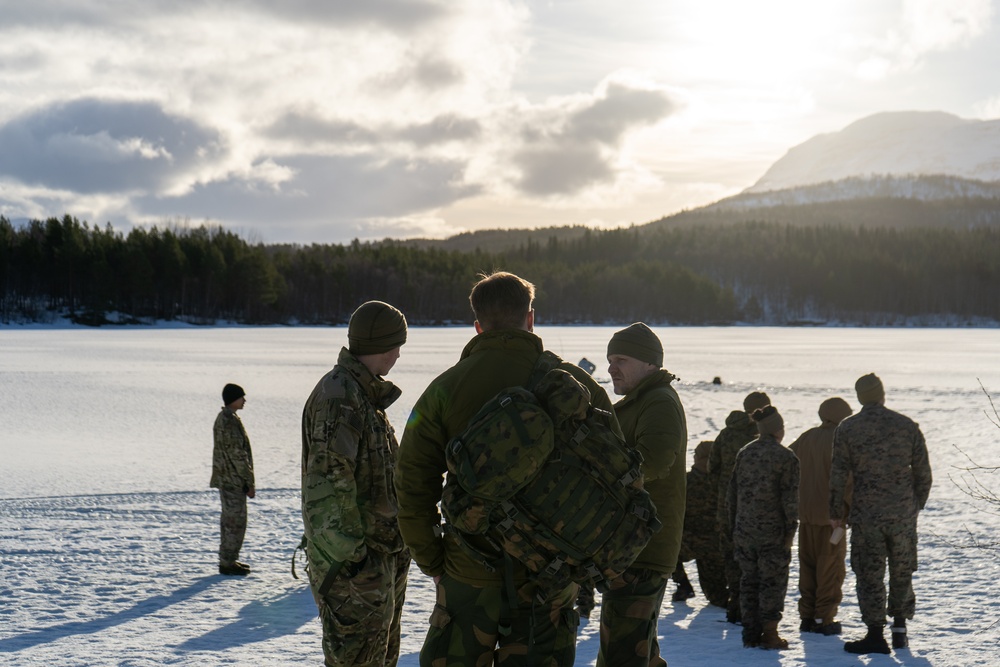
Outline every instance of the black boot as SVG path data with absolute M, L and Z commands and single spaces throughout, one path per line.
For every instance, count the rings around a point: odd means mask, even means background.
M 900 617 L 896 617 L 891 628 L 892 644 L 893 649 L 899 649 L 908 648 L 908 638 L 905 618 Z
M 890 654 L 890 649 L 883 635 L 884 625 L 869 625 L 867 634 L 863 639 L 845 643 L 844 650 L 850 653 L 857 654 L 869 654 L 873 653 Z
M 743 648 L 756 648 L 760 646 L 764 629 L 759 625 L 748 625 L 744 624 L 742 631 Z
M 695 592 L 691 583 L 689 581 L 685 582 L 679 583 L 676 589 L 672 595 L 672 602 L 682 602 L 695 596 Z

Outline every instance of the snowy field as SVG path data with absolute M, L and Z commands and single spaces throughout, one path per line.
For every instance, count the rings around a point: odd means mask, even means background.
M 302 403 L 347 340 L 345 328 L 188 328 L 104 330 L 10 328 L 0 332 L 0 665 L 36 666 L 259 665 L 321 664 L 320 627 L 308 588 L 290 575 L 290 557 L 302 531 L 298 506 L 299 424 Z M 1000 332 L 994 329 L 733 328 L 658 328 L 666 349 L 665 366 L 677 375 L 690 426 L 688 461 L 699 440 L 712 439 L 749 390 L 764 389 L 785 417 L 788 441 L 815 424 L 820 401 L 839 394 L 857 408 L 852 389 L 855 378 L 873 370 L 884 379 L 888 405 L 918 420 L 928 440 L 935 479 L 927 509 L 920 517 L 920 570 L 915 577 L 918 616 L 911 624 L 911 648 L 889 656 L 855 657 L 842 651 L 843 641 L 863 634 L 850 570 L 841 614 L 843 638 L 798 634 L 794 564 L 782 630 L 792 647 L 783 653 L 742 649 L 739 628 L 725 623 L 723 610 L 706 607 L 701 595 L 683 604 L 665 602 L 660 620 L 661 648 L 671 667 L 726 665 L 998 665 L 1000 660 L 1000 569 L 991 551 L 967 547 L 974 540 L 993 541 L 999 519 L 958 487 L 969 457 L 985 465 L 1000 465 L 1000 430 L 986 418 L 991 406 L 978 381 L 1000 401 Z M 255 570 L 246 580 L 216 575 L 219 498 L 207 488 L 211 465 L 211 430 L 224 382 L 237 382 L 247 390 L 248 404 L 241 414 L 253 444 L 258 481 L 243 557 Z M 431 378 L 454 362 L 472 333 L 471 329 L 414 328 L 391 378 L 405 392 L 389 413 L 400 435 L 411 405 Z M 597 377 L 609 386 L 603 350 L 616 327 L 539 327 L 546 346 L 574 362 L 585 356 L 598 364 Z M 433 602 L 432 582 L 412 569 L 404 616 L 402 665 L 415 665 Z M 577 664 L 593 665 L 597 651 L 596 609 L 593 620 L 580 627 Z

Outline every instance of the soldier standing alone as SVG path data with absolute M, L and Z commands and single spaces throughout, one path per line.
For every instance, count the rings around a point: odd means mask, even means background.
M 830 486 L 830 505 L 831 527 L 844 527 L 844 500 L 848 477 L 853 476 L 853 496 L 848 521 L 851 527 L 851 565 L 857 579 L 856 585 L 860 610 L 868 631 L 863 639 L 845 643 L 845 650 L 854 654 L 890 653 L 883 634 L 887 613 L 894 618 L 892 630 L 893 649 L 908 647 L 906 620 L 914 618 L 915 598 L 912 586 L 912 573 L 917 570 L 917 515 L 926 503 L 932 483 L 932 476 L 925 439 L 916 423 L 904 416 L 885 407 L 885 392 L 881 381 L 874 373 L 859 377 L 855 387 L 862 411 L 843 421 L 835 432 Z M 889 589 L 887 597 L 884 577 L 887 561 L 889 573 Z
M 407 336 L 407 323 L 401 311 L 381 301 L 368 301 L 353 313 L 348 326 L 349 348 L 342 348 L 336 366 L 319 381 L 304 406 L 302 421 L 302 506 L 310 584 L 322 620 L 325 663 L 328 667 L 396 665 L 399 653 L 400 623 L 410 559 L 398 531 L 394 470 L 399 445 L 384 411 L 402 394 L 398 388 L 382 378 L 394 367 Z
M 250 567 L 238 559 L 244 539 L 247 522 L 247 498 L 255 498 L 255 484 L 252 453 L 246 430 L 236 412 L 245 406 L 246 400 L 243 388 L 235 384 L 226 384 L 222 392 L 224 406 L 217 417 L 213 429 L 213 471 L 209 487 L 219 489 L 221 503 L 219 565 L 219 574 L 244 576 L 250 573 Z

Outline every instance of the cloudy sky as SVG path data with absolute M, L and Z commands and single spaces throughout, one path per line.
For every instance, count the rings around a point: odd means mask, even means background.
M 125 230 L 133 224 L 221 224 L 262 242 L 344 242 L 354 238 L 441 236 L 482 228 L 585 224 L 605 227 L 645 222 L 749 188 L 786 150 L 818 133 L 833 131 L 880 111 L 942 110 L 967 118 L 1000 118 L 1000 34 L 995 0 L 842 0 L 820 3 L 791 0 L 281 0 L 202 1 L 146 0 L 0 0 L 0 214 L 13 219 L 70 215 Z

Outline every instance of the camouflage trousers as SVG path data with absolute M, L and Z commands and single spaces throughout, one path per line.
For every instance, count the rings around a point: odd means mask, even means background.
M 782 543 L 746 541 L 740 540 L 734 547 L 735 555 L 742 572 L 740 587 L 740 604 L 743 628 L 759 627 L 768 622 L 781 620 L 788 583 L 791 551 Z
M 724 535 L 720 537 L 720 555 L 723 564 L 726 583 L 729 592 L 727 610 L 737 618 L 741 617 L 740 605 L 742 572 L 741 568 L 736 559 L 733 544 L 730 537 Z
M 221 508 L 219 561 L 223 564 L 231 564 L 237 561 L 243 544 L 247 523 L 247 495 L 242 491 L 220 489 Z
M 596 663 L 597 667 L 666 667 L 666 663 L 661 657 L 657 638 L 659 614 L 668 580 L 668 575 L 646 569 L 628 568 L 620 578 L 612 582 L 609 590 L 603 593 L 600 630 L 600 647 Z
M 915 596 L 912 586 L 912 573 L 917 570 L 917 535 L 916 520 L 884 526 L 870 525 L 855 525 L 851 527 L 851 566 L 856 576 L 856 585 L 860 611 L 866 625 L 883 625 L 887 616 L 913 619 L 915 607 Z M 885 574 L 887 561 L 889 572 L 889 590 L 886 596 Z
M 318 607 L 323 629 L 323 649 L 326 667 L 372 667 L 393 666 L 397 664 L 400 647 L 400 623 L 410 562 L 409 551 L 390 555 L 370 549 L 361 570 L 351 578 L 342 570 L 324 596 L 319 595 L 318 590 L 322 583 L 310 577 L 312 591 Z
M 846 540 L 842 539 L 834 546 L 829 542 L 832 531 L 830 525 L 814 525 L 801 523 L 798 531 L 800 580 L 799 585 L 800 598 L 798 604 L 799 618 L 804 619 L 821 619 L 825 625 L 831 623 L 836 617 L 842 597 L 842 588 L 846 572 Z
M 716 545 L 699 545 L 697 549 L 682 543 L 677 566 L 672 575 L 673 582 L 681 585 L 687 578 L 683 563 L 695 559 L 700 587 L 709 603 L 715 606 L 727 608 L 729 593 L 726 578 L 725 565 L 720 551 Z
M 466 584 L 444 573 L 437 584 L 436 603 L 430 618 L 430 627 L 421 651 L 419 661 L 420 667 L 485 667 L 492 665 L 515 667 L 530 665 L 541 667 L 571 667 L 575 659 L 576 630 L 579 623 L 579 616 L 573 607 L 578 589 L 576 583 L 568 586 L 541 603 L 536 600 L 537 587 L 531 583 L 522 584 L 517 590 L 517 610 L 510 610 L 509 619 L 501 619 L 506 607 L 502 587 L 478 587 Z

